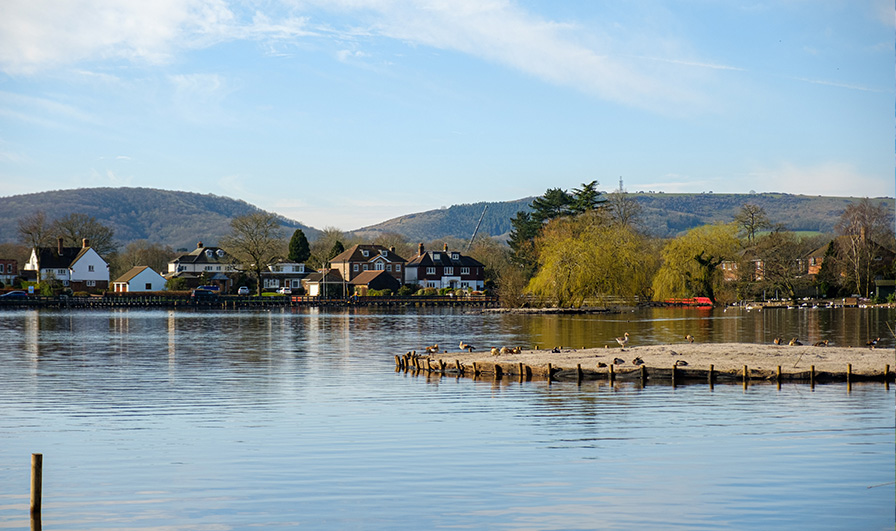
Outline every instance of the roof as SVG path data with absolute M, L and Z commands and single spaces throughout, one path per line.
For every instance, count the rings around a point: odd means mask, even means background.
M 484 267 L 482 263 L 468 256 L 465 256 L 457 251 L 435 250 L 437 251 L 427 251 L 422 254 L 417 256 L 409 261 L 406 267 L 446 266 L 451 267 Z M 456 254 L 457 258 L 453 258 Z
M 385 271 L 381 270 L 370 270 L 362 272 L 353 278 L 350 282 L 350 284 L 357 285 L 365 285 L 369 284 L 382 275 L 385 275 L 394 280 L 394 277 L 390 274 Z
M 135 266 L 114 281 L 114 283 L 127 283 L 145 270 L 150 268 L 147 266 Z
M 223 263 L 229 263 L 230 259 L 225 251 L 218 247 L 204 247 L 200 242 L 194 250 L 189 253 L 180 255 L 171 261 L 173 263 L 182 263 L 203 264 L 214 263 L 212 264 Z
M 44 269 L 67 269 L 87 252 L 91 248 L 87 247 L 63 247 L 60 255 L 58 247 L 39 247 L 34 249 L 37 254 L 39 268 Z
M 343 279 L 339 271 L 335 269 L 329 269 L 327 275 L 326 282 L 343 282 Z M 321 282 L 323 278 L 323 273 L 318 271 L 311 273 L 302 280 L 312 283 Z
M 378 257 L 383 257 L 386 261 L 394 263 L 397 262 L 403 263 L 407 261 L 395 253 L 393 249 L 387 248 L 383 246 L 374 244 L 357 244 L 340 254 L 330 260 L 330 263 L 361 262 L 372 262 Z M 367 251 L 368 255 L 364 256 L 363 251 Z

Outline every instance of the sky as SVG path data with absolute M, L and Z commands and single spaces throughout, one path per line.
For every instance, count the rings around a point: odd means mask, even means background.
M 256 0 L 4 0 L 0 8 L 0 196 L 89 187 L 148 187 L 233 197 L 315 227 L 351 230 L 403 215 L 457 204 L 511 200 L 543 194 L 549 187 L 570 190 L 597 179 L 600 189 L 636 191 L 740 193 L 767 192 L 865 197 L 894 196 L 894 36 L 896 16 L 892 0 Z

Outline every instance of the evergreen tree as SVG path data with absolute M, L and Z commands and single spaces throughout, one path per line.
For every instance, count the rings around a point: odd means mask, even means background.
M 298 263 L 304 263 L 311 255 L 309 243 L 304 233 L 301 229 L 296 229 L 289 242 L 288 261 Z
M 596 188 L 599 183 L 595 180 L 588 183 L 582 183 L 581 188 L 573 190 L 571 206 L 570 210 L 574 214 L 580 214 L 597 208 L 602 203 L 607 201 Z
M 343 244 L 337 240 L 333 245 L 328 254 L 326 262 L 328 262 L 333 258 L 345 251 Z
M 531 217 L 538 222 L 541 223 L 560 217 L 566 216 L 572 213 L 573 196 L 567 192 L 559 188 L 547 189 L 543 196 L 535 198 L 531 205 L 533 209 Z

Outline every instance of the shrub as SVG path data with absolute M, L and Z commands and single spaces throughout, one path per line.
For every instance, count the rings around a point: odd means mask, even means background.
M 416 286 L 405 284 L 398 290 L 397 295 L 401 297 L 407 297 L 413 295 L 417 289 Z

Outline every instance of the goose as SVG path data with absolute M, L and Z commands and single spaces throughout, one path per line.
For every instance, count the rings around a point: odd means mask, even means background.
M 607 364 L 603 362 L 598 362 L 597 367 L 599 368 L 603 368 L 607 367 Z
M 688 364 L 685 360 L 679 359 L 673 364 L 676 366 L 687 366 Z
M 689 342 L 692 343 L 696 340 L 695 339 L 691 334 L 687 334 L 685 339 Z
M 783 343 L 783 338 L 777 337 L 773 340 L 774 344 L 779 345 Z
M 614 365 L 620 365 L 625 363 L 626 362 L 622 359 L 617 357 L 618 358 L 614 358 L 614 362 L 613 360 Z
M 819 341 L 815 343 L 814 344 L 815 347 L 823 347 L 828 345 L 828 340 L 822 340 L 824 341 Z
M 494 356 L 498 356 L 500 353 L 499 349 L 495 347 L 492 347 L 491 350 L 491 354 Z
M 796 338 L 790 339 L 789 346 L 800 346 L 803 344 Z
M 641 357 L 636 357 L 632 362 L 634 365 L 639 366 L 644 364 L 645 363 Z
M 878 338 L 871 340 L 869 340 L 866 344 L 870 349 L 874 349 L 880 340 L 881 339 L 879 336 Z
M 625 331 L 624 336 L 616 338 L 617 343 L 619 343 L 623 350 L 629 340 L 629 333 Z

